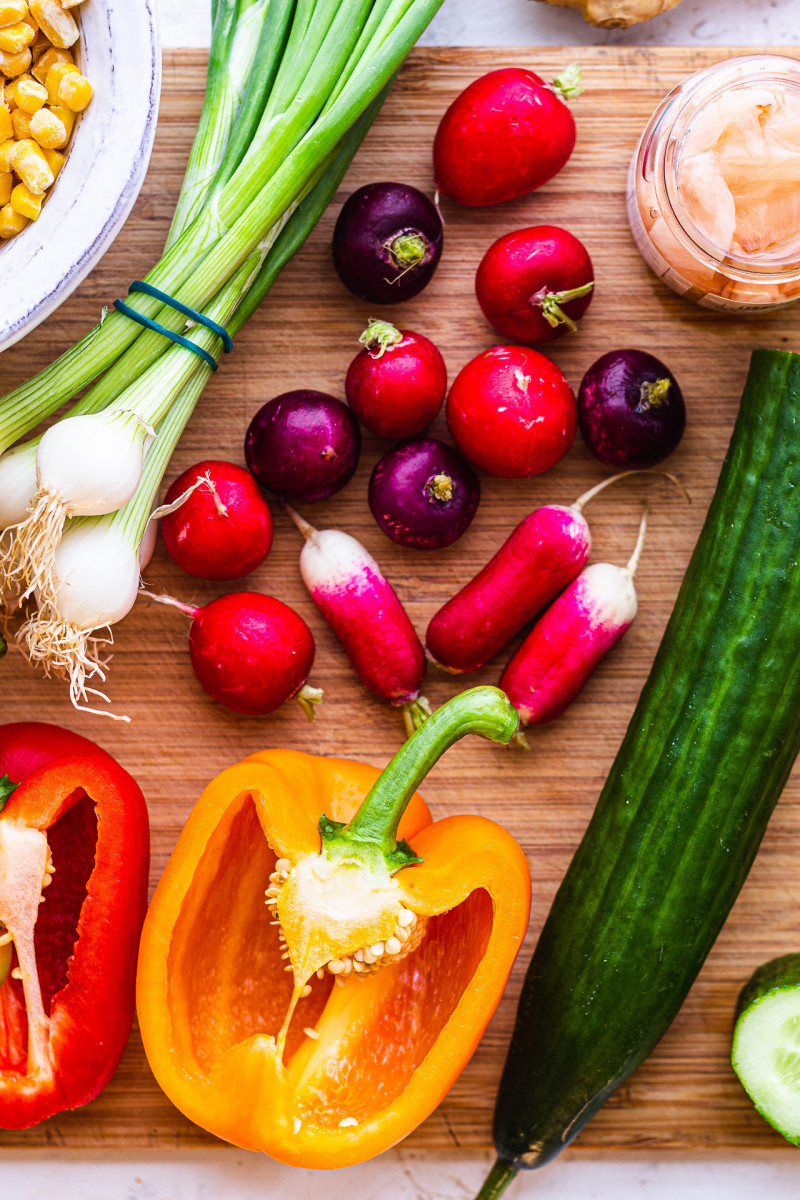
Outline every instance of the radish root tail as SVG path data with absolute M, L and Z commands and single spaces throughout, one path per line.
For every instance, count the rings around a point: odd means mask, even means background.
M 647 520 L 649 508 L 645 505 L 641 518 L 637 540 L 634 550 L 628 563 L 625 569 L 632 579 L 637 570 L 644 545 L 647 525 Z
M 625 471 L 606 478 L 581 495 L 570 507 L 580 514 L 590 501 L 607 487 L 623 479 L 636 475 L 646 475 L 657 476 L 669 480 L 681 493 L 689 504 L 693 503 L 690 494 L 678 477 L 668 472 L 649 468 L 642 468 Z

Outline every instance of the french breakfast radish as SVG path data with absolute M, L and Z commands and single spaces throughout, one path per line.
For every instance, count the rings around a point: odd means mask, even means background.
M 397 595 L 366 548 L 349 534 L 335 529 L 317 530 L 286 505 L 290 516 L 306 540 L 299 559 L 301 574 L 310 595 L 347 654 L 361 682 L 377 696 L 402 709 L 409 737 L 430 714 L 430 705 L 419 693 L 425 670 L 425 657 L 421 643 Z
M 264 560 L 272 545 L 273 523 L 268 504 L 251 472 L 233 463 L 219 460 L 204 460 L 189 468 L 172 483 L 165 497 L 165 505 L 171 505 L 200 479 L 208 480 L 208 486 L 197 487 L 175 510 L 162 518 L 161 527 L 167 552 L 176 564 L 189 574 L 207 580 L 229 580 L 241 578 L 257 568 Z
M 646 509 L 642 516 L 636 547 L 626 567 L 622 568 L 606 563 L 592 564 L 584 569 L 547 609 L 506 667 L 499 685 L 519 712 L 521 725 L 544 724 L 560 716 L 575 699 L 602 659 L 621 639 L 634 620 L 638 608 L 634 579 L 644 541 L 646 522 Z
M 509 68 L 493 71 L 474 81 L 454 100 L 441 119 L 434 142 L 434 175 L 438 190 L 459 203 L 470 206 L 491 205 L 514 199 L 543 185 L 564 167 L 574 148 L 576 134 L 574 120 L 566 100 L 580 95 L 581 69 L 573 64 L 549 84 L 529 69 Z
M 435 664 L 452 673 L 463 673 L 479 669 L 498 653 L 524 625 L 577 576 L 589 558 L 591 547 L 590 529 L 583 515 L 583 507 L 610 484 L 633 473 L 626 472 L 601 481 L 569 506 L 551 504 L 540 507 L 521 521 L 492 558 L 462 589 L 442 606 L 430 621 L 426 636 L 427 655 Z
M 475 288 L 478 301 L 489 323 L 503 336 L 530 346 L 552 342 L 567 333 L 577 331 L 577 324 L 590 305 L 594 292 L 594 271 L 591 259 L 582 242 L 567 230 L 555 225 L 540 225 L 523 228 L 500 237 L 487 250 L 476 272 Z
M 259 592 L 243 591 L 224 595 L 201 607 L 184 604 L 169 596 L 140 593 L 158 602 L 177 608 L 191 619 L 189 642 L 191 663 L 198 682 L 211 697 L 233 711 L 249 715 L 266 715 L 292 699 L 298 699 L 309 720 L 313 719 L 313 705 L 322 702 L 322 690 L 306 686 L 315 656 L 315 643 L 308 625 L 292 608 L 275 598 Z
M 577 411 L 575 397 L 562 371 L 549 359 L 538 351 L 520 346 L 496 346 L 481 353 L 463 367 L 451 386 L 446 409 L 447 422 L 456 444 L 469 461 L 493 475 L 509 478 L 524 478 L 542 473 L 557 463 L 571 447 L 577 427 Z
M 348 403 L 362 424 L 376 436 L 393 439 L 406 439 L 421 433 L 434 419 L 441 409 L 447 390 L 447 371 L 441 353 L 429 339 L 413 331 L 401 331 L 383 320 L 371 320 L 359 340 L 364 348 L 352 360 L 345 379 L 345 392 Z

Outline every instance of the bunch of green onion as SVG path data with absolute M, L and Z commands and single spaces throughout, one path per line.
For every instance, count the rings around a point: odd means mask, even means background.
M 402 61 L 443 0 L 212 0 L 213 30 L 205 102 L 164 255 L 145 280 L 225 327 L 233 337 L 258 306 L 281 269 L 305 240 L 327 206 L 377 112 Z M 84 708 L 92 695 L 109 700 L 97 687 L 107 676 L 101 649 L 113 639 L 109 628 L 129 612 L 135 601 L 159 489 L 171 455 L 212 371 L 200 357 L 116 311 L 105 311 L 98 325 L 50 366 L 0 399 L 0 590 L 7 606 L 31 600 L 34 607 L 16 635 L 31 660 L 69 681 L 72 703 Z M 128 305 L 219 357 L 221 338 L 144 293 L 127 299 Z M 42 435 L 35 428 L 82 392 L 82 396 Z

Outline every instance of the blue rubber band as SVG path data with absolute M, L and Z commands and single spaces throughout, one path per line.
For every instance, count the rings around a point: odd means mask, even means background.
M 205 315 L 177 300 L 152 285 L 136 280 L 131 285 L 128 292 L 140 292 L 161 300 L 165 304 L 216 333 L 222 341 L 225 353 L 231 353 L 233 349 L 233 341 L 225 327 Z
M 118 298 L 114 303 L 114 307 L 121 313 L 130 318 L 144 327 L 161 334 L 182 347 L 191 351 L 203 359 L 215 372 L 218 368 L 218 364 L 212 356 L 202 348 L 181 335 L 161 325 L 155 321 L 133 309 Z

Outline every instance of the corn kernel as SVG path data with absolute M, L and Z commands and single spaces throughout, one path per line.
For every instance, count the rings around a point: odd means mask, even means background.
M 19 53 L 35 41 L 36 33 L 31 26 L 24 22 L 20 22 L 4 27 L 0 27 L 0 49 L 9 53 L 15 54 Z
M 31 46 L 34 63 L 38 62 L 42 55 L 53 48 L 45 35 L 38 31 L 35 40 Z M 59 53 L 70 54 L 70 51 L 62 51 Z
M 24 184 L 19 183 L 12 190 L 10 202 L 15 211 L 31 220 L 36 220 L 40 213 L 43 199 L 42 195 L 34 195 Z
M 82 112 L 88 105 L 92 98 L 93 92 L 92 86 L 88 79 L 76 70 L 70 71 L 65 71 L 57 85 L 55 101 L 60 105 L 68 108 L 74 112 Z
M 6 240 L 14 236 L 23 230 L 29 222 L 28 219 L 18 212 L 8 203 L 0 209 L 0 238 Z
M 17 143 L 12 137 L 4 141 L 0 141 L 0 173 L 9 172 L 14 168 L 11 165 L 11 160 L 12 152 L 16 152 Z
M 53 174 L 56 179 L 65 162 L 65 155 L 58 150 L 52 149 L 43 149 L 44 156 Z
M 37 81 L 44 85 L 46 84 L 46 77 L 49 69 L 57 63 L 62 62 L 74 63 L 73 54 L 68 50 L 61 50 L 51 46 L 47 43 L 43 53 L 38 58 L 32 70 L 32 74 Z
M 28 12 L 28 8 L 26 0 L 0 0 L 0 27 L 4 27 L 8 25 L 17 23 L 24 19 Z
M 51 186 L 54 178 L 53 173 L 41 149 L 36 142 L 31 139 L 16 141 L 14 150 L 9 156 L 11 167 L 30 191 L 36 194 L 41 194 Z
M 11 114 L 8 108 L 0 101 L 0 144 L 13 136 L 13 128 Z
M 64 126 L 66 133 L 67 142 L 72 133 L 76 118 L 76 114 L 63 106 L 51 105 L 50 110 L 61 122 Z
M 10 200 L 13 184 L 13 175 L 9 172 L 2 172 L 0 175 L 0 206 L 7 204 Z
M 23 75 L 8 86 L 8 91 L 12 102 L 15 106 L 29 114 L 33 114 L 44 106 L 48 98 L 46 88 L 29 75 Z
M 68 138 L 67 130 L 63 121 L 49 109 L 44 108 L 37 111 L 29 120 L 29 136 L 35 140 L 43 150 L 57 149 L 66 145 Z
M 64 9 L 59 0 L 30 0 L 30 10 L 35 19 L 52 44 L 60 48 L 66 48 L 72 45 L 78 40 L 79 32 L 78 27 L 70 12 Z
M 79 74 L 78 67 L 73 63 L 65 62 L 56 62 L 47 72 L 44 82 L 48 95 L 50 104 L 59 103 L 58 94 L 58 89 L 64 76 L 70 73 Z
M 35 62 L 46 52 L 52 48 L 50 42 L 40 30 L 37 30 L 36 37 L 31 47 L 33 56 Z M 62 51 L 59 53 L 70 54 L 70 51 Z
M 31 65 L 32 59 L 31 50 L 27 47 L 16 55 L 0 50 L 0 73 L 4 75 L 8 78 L 14 78 L 22 74 L 28 70 Z
M 29 138 L 31 137 L 30 127 L 31 115 L 18 108 L 11 113 L 11 118 L 14 137 L 18 140 Z

